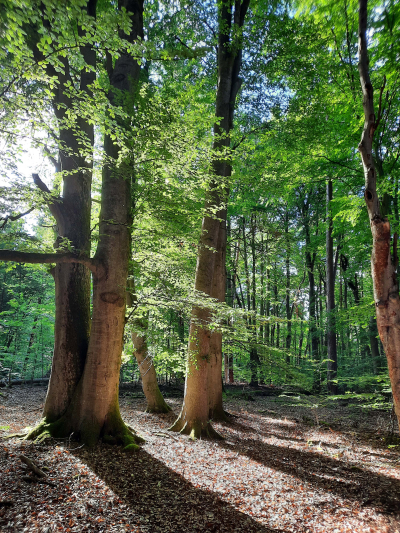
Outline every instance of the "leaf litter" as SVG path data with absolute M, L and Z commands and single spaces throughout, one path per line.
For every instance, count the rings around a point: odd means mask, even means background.
M 280 404 L 270 398 L 257 398 L 253 403 L 239 398 L 226 401 L 226 409 L 235 416 L 229 423 L 213 424 L 226 439 L 218 442 L 207 440 L 191 441 L 188 437 L 169 433 L 168 429 L 180 408 L 182 399 L 168 399 L 175 412 L 160 416 L 146 413 L 143 399 L 126 394 L 121 397 L 121 411 L 126 422 L 133 426 L 147 441 L 136 454 L 126 454 L 118 448 L 103 443 L 90 450 L 70 440 L 48 440 L 40 444 L 13 439 L 1 440 L 0 449 L 0 532 L 127 532 L 156 533 L 183 532 L 338 533 L 400 533 L 400 455 L 396 447 L 389 449 L 383 439 L 382 413 L 355 414 L 349 408 L 319 409 L 318 416 L 324 425 L 311 423 L 315 414 L 311 409 Z M 0 400 L 0 423 L 2 436 L 13 433 L 36 423 L 45 397 L 45 388 L 19 386 L 11 389 Z M 39 480 L 21 459 L 22 454 L 47 475 Z

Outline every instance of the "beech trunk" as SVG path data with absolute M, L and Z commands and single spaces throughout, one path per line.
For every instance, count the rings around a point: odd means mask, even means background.
M 378 331 L 386 354 L 392 390 L 394 406 L 400 428 L 400 305 L 399 290 L 397 278 L 397 234 L 393 240 L 393 256 L 391 252 L 391 232 L 389 220 L 381 214 L 380 205 L 376 187 L 377 175 L 373 154 L 373 138 L 380 121 L 381 110 L 375 115 L 373 95 L 373 87 L 370 79 L 367 43 L 367 0 L 359 0 L 359 62 L 358 66 L 363 96 L 364 126 L 359 146 L 365 177 L 365 199 L 369 217 L 373 241 L 371 265 Z
M 71 400 L 84 367 L 90 332 L 90 271 L 84 264 L 57 264 L 54 271 L 56 308 L 54 333 L 55 337 L 51 376 L 44 408 L 44 416 L 49 420 L 55 420 L 65 411 Z M 81 255 L 89 256 L 91 239 L 90 226 L 91 202 L 92 156 L 81 142 L 84 138 L 89 147 L 93 147 L 94 137 L 93 125 L 78 116 L 76 127 L 71 129 L 60 126 L 60 144 L 59 159 L 56 170 L 63 172 L 63 196 L 48 205 L 56 220 L 58 237 L 54 247 L 62 252 L 59 248 L 60 243 L 67 240 L 72 248 Z M 61 126 L 73 107 L 73 103 L 67 92 L 68 84 L 73 83 L 67 58 L 59 58 L 65 69 L 56 71 L 50 63 L 47 68 L 47 73 L 58 80 L 58 85 L 53 90 L 53 110 Z M 91 97 L 91 85 L 95 79 L 96 52 L 90 45 L 81 45 L 80 51 L 86 64 L 93 69 L 83 68 L 80 74 L 80 91 Z M 41 34 L 35 26 L 28 31 L 33 53 L 38 62 L 43 59 L 37 44 Z M 95 18 L 96 10 L 96 0 L 89 0 L 83 8 L 89 17 Z M 45 194 L 50 192 L 37 175 L 33 175 L 35 183 Z
M 337 377 L 337 349 L 335 319 L 335 299 L 334 295 L 335 283 L 334 256 L 333 251 L 333 239 L 332 235 L 333 229 L 333 224 L 330 206 L 333 196 L 332 180 L 327 181 L 326 198 L 327 219 L 326 240 L 326 280 L 327 302 L 327 360 L 327 384 L 328 392 L 332 394 L 337 394 L 338 390 L 336 379 Z
M 104 140 L 104 150 L 107 156 L 107 163 L 103 166 L 102 181 L 102 200 L 99 227 L 99 241 L 96 253 L 92 261 L 93 277 L 93 310 L 89 344 L 82 375 L 64 414 L 55 420 L 47 414 L 41 424 L 30 434 L 31 438 L 47 432 L 54 436 L 68 436 L 72 434 L 88 445 L 94 445 L 101 436 L 106 442 L 123 444 L 126 449 L 136 449 L 139 440 L 123 422 L 119 411 L 118 392 L 125 314 L 126 293 L 130 248 L 131 208 L 131 194 L 130 190 L 133 160 L 120 159 L 120 148 L 107 133 Z M 133 99 L 140 72 L 140 68 L 136 60 L 126 53 L 122 53 L 109 73 L 111 87 L 109 98 L 112 105 L 117 105 L 121 94 L 128 94 Z M 132 13 L 130 34 L 122 36 L 133 43 L 138 37 L 143 38 L 143 0 L 125 0 L 120 2 L 118 6 Z
M 214 125 L 215 139 L 213 145 L 214 159 L 212 163 L 212 176 L 209 189 L 206 196 L 205 213 L 202 224 L 195 278 L 195 289 L 224 302 L 226 281 L 225 266 L 226 244 L 226 206 L 229 194 L 229 178 L 232 173 L 228 153 L 230 146 L 230 132 L 233 127 L 233 117 L 236 98 L 241 82 L 239 75 L 242 58 L 242 41 L 240 35 L 250 0 L 218 3 L 219 34 L 218 39 L 218 83 L 216 101 L 216 116 L 218 120 Z M 181 413 L 171 430 L 183 432 L 197 438 L 201 436 L 218 436 L 209 423 L 210 415 L 222 417 L 222 336 L 217 332 L 212 333 L 207 326 L 211 318 L 210 310 L 196 306 L 192 312 L 189 334 L 188 361 L 184 401 Z

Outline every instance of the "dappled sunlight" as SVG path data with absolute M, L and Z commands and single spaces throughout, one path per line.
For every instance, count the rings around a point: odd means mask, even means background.
M 2 531 L 13 531 L 16 523 L 21 530 L 34 531 L 38 524 L 48 524 L 64 531 L 200 532 L 320 533 L 353 532 L 387 533 L 398 520 L 400 484 L 400 458 L 396 448 L 391 449 L 361 433 L 334 430 L 328 426 L 311 426 L 294 419 L 284 406 L 277 407 L 273 417 L 266 417 L 260 408 L 272 407 L 272 401 L 253 402 L 250 406 L 239 400 L 228 401 L 226 407 L 235 416 L 227 423 L 215 423 L 214 427 L 226 438 L 222 441 L 201 440 L 192 441 L 189 437 L 166 431 L 182 405 L 179 399 L 167 399 L 176 413 L 153 415 L 144 412 L 145 404 L 141 398 L 124 395 L 120 400 L 123 417 L 147 440 L 140 451 L 131 455 L 122 452 L 119 448 L 102 444 L 91 451 L 68 439 L 47 442 L 41 446 L 13 440 L 6 443 L 7 455 L 3 455 L 2 499 L 16 501 L 24 510 L 19 518 L 14 516 L 12 507 L 3 509 Z M 22 429 L 28 417 L 38 418 L 44 391 L 21 386 L 11 390 L 3 410 L 6 420 L 13 423 L 16 430 Z M 18 455 L 22 453 L 31 457 L 48 470 L 49 481 L 55 486 L 26 484 L 22 479 L 23 467 Z M 23 408 L 29 392 L 29 410 Z

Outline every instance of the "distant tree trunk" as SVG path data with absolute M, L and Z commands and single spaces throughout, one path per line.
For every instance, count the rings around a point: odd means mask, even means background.
M 289 229 L 289 212 L 287 206 L 285 216 L 285 226 L 286 248 L 286 284 L 285 305 L 286 309 L 287 329 L 286 340 L 285 344 L 286 354 L 286 363 L 289 364 L 290 362 L 290 355 L 289 353 L 291 345 L 292 339 L 292 323 L 291 319 L 292 315 L 292 311 L 290 303 L 290 277 L 291 279 L 290 270 L 290 252 Z
M 166 404 L 158 385 L 156 373 L 152 359 L 149 355 L 147 344 L 147 337 L 142 333 L 138 333 L 132 330 L 131 335 L 133 346 L 135 351 L 134 355 L 138 364 L 139 371 L 142 382 L 142 386 L 147 402 L 146 412 L 153 413 L 166 413 L 171 411 L 171 407 Z M 140 323 L 141 329 L 146 328 L 147 324 Z
M 231 228 L 230 219 L 228 216 L 227 223 L 227 236 L 228 240 L 227 247 L 227 257 L 229 257 L 229 261 L 227 265 L 227 302 L 229 306 L 233 308 L 235 304 L 236 286 L 236 278 L 238 254 L 235 253 L 236 247 L 234 251 L 235 255 L 232 268 L 232 253 L 230 241 L 231 233 Z M 225 383 L 233 383 L 234 379 L 233 372 L 233 354 L 229 351 L 225 351 L 224 358 Z M 228 322 L 232 321 L 229 317 Z
M 332 234 L 333 230 L 333 221 L 331 213 L 331 202 L 333 197 L 332 190 L 332 180 L 328 180 L 327 184 L 326 195 L 327 222 L 326 237 L 326 280 L 327 302 L 327 357 L 328 361 L 327 368 L 327 385 L 329 394 L 337 394 L 338 390 L 336 381 L 337 375 L 337 355 L 335 314 L 335 278 L 334 263 L 333 240 Z
M 319 355 L 319 345 L 316 324 L 316 300 L 315 289 L 314 266 L 314 258 L 312 258 L 310 252 L 306 252 L 306 263 L 308 271 L 309 291 L 309 326 L 310 338 L 311 356 L 314 365 L 318 365 Z M 314 389 L 319 392 L 320 386 L 319 369 L 315 368 L 314 373 Z
M 381 108 L 377 118 L 374 111 L 373 88 L 369 73 L 369 63 L 367 45 L 367 0 L 359 0 L 359 69 L 360 79 L 363 95 L 363 105 L 365 121 L 360 144 L 358 148 L 360 152 L 365 176 L 365 197 L 371 228 L 373 240 L 373 247 L 371 265 L 378 330 L 387 358 L 395 410 L 400 428 L 400 305 L 399 290 L 396 270 L 398 261 L 397 254 L 397 233 L 393 237 L 393 258 L 391 254 L 391 233 L 389 220 L 381 214 L 379 199 L 376 188 L 376 172 L 373 155 L 373 137 L 381 117 Z
M 259 335 L 260 343 L 262 346 L 262 352 L 265 359 L 265 340 L 264 338 L 265 324 L 264 325 L 265 318 L 265 264 L 264 245 L 263 234 L 261 230 L 261 248 L 260 253 L 261 257 L 260 268 L 260 283 L 261 287 L 260 294 L 260 318 Z M 264 385 L 265 377 L 264 364 L 261 371 L 260 367 L 260 383 Z
M 370 348 L 370 352 L 373 371 L 375 375 L 379 374 L 379 368 L 381 365 L 381 361 L 379 349 L 378 330 L 376 322 L 376 316 L 371 316 L 370 318 L 368 331 L 369 331 Z
M 29 361 L 30 355 L 34 341 L 39 316 L 40 315 L 36 314 L 33 322 L 32 329 L 30 335 L 27 349 L 26 354 L 24 360 L 22 372 L 22 377 L 24 380 L 26 371 Z M 38 305 L 42 304 L 41 303 L 41 299 L 39 296 L 38 301 Z
M 206 196 L 205 213 L 202 225 L 195 279 L 195 289 L 224 302 L 225 298 L 226 209 L 229 194 L 229 181 L 232 169 L 227 152 L 230 146 L 230 132 L 233 127 L 233 120 L 236 97 L 241 84 L 239 75 L 242 59 L 242 46 L 241 31 L 250 0 L 230 1 L 218 4 L 219 33 L 218 38 L 218 83 L 216 101 L 216 116 L 220 120 L 214 124 L 214 140 L 213 147 L 214 159 L 212 163 L 213 173 L 211 184 Z M 181 413 L 171 430 L 183 432 L 197 438 L 203 435 L 218 436 L 209 423 L 210 412 L 215 416 L 222 415 L 221 401 L 222 395 L 221 367 L 222 363 L 222 338 L 218 332 L 212 334 L 207 327 L 211 317 L 209 310 L 196 307 L 192 310 L 192 317 L 189 336 L 188 370 L 185 387 L 185 395 Z M 216 388 L 210 394 L 210 386 Z
M 138 365 L 139 373 L 141 378 L 143 391 L 147 401 L 147 406 L 146 411 L 152 413 L 167 413 L 172 409 L 167 405 L 159 388 L 155 368 L 152 359 L 149 355 L 147 343 L 147 337 L 146 333 L 148 328 L 148 320 L 133 319 L 131 333 L 131 337 L 134 349 L 134 355 Z M 128 282 L 129 291 L 127 293 L 127 306 L 132 307 L 137 298 L 135 292 L 134 281 L 132 277 Z
M 266 299 L 265 308 L 266 322 L 264 338 L 267 344 L 270 342 L 270 333 L 271 329 L 270 324 L 270 299 L 271 283 L 271 279 L 270 270 L 267 265 L 266 280 Z M 268 258 L 268 241 L 266 241 L 265 246 L 265 254 Z
M 248 256 L 248 250 L 246 232 L 246 221 L 245 217 L 242 217 L 243 245 L 243 254 L 247 289 L 246 293 L 247 297 L 247 311 L 249 312 L 247 316 L 247 326 L 250 332 L 251 341 L 249 355 L 249 360 L 251 375 L 250 382 L 250 386 L 258 386 L 258 371 L 259 361 L 256 343 L 256 331 L 254 322 L 254 318 L 251 314 L 255 305 L 255 286 L 253 286 L 255 274 L 255 258 L 253 225 L 251 228 L 251 244 L 253 272 L 253 283 L 251 283 Z

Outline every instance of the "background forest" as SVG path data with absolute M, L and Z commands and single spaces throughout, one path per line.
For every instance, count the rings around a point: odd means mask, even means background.
M 387 364 L 376 323 L 370 265 L 372 239 L 364 197 L 364 176 L 358 147 L 363 126 L 362 95 L 357 68 L 358 4 L 352 0 L 286 3 L 259 0 L 251 3 L 242 34 L 242 64 L 230 144 L 225 153 L 232 167 L 227 205 L 226 304 L 194 291 L 195 270 L 214 135 L 218 20 L 217 2 L 145 2 L 143 38 L 133 51 L 142 69 L 127 127 L 124 107 L 112 114 L 105 103 L 107 62 L 115 63 L 121 52 L 118 32 L 129 25 L 129 16 L 123 10 L 117 14 L 112 3 L 99 1 L 96 24 L 76 27 L 76 12 L 86 3 L 75 0 L 62 8 L 47 0 L 42 4 L 58 13 L 60 26 L 66 28 L 66 37 L 49 27 L 40 36 L 41 53 L 46 57 L 69 57 L 72 83 L 65 88 L 76 98 L 80 90 L 74 76 L 84 60 L 68 39 L 75 33 L 97 50 L 96 77 L 89 99 L 83 98 L 63 119 L 66 123 L 81 115 L 94 124 L 91 226 L 92 251 L 99 240 L 100 169 L 106 157 L 103 148 L 105 135 L 121 139 L 136 154 L 132 158 L 130 291 L 134 294 L 127 313 L 120 380 L 137 381 L 140 376 L 135 350 L 154 363 L 159 382 L 184 381 L 191 311 L 194 305 L 212 308 L 212 330 L 222 333 L 225 383 L 290 384 L 315 393 L 380 392 L 388 390 Z M 56 205 L 63 177 L 58 154 L 60 147 L 48 83 L 37 62 L 25 46 L 27 17 L 32 17 L 40 4 L 20 2 L 1 1 L 2 31 L 0 35 L 0 189 L 0 248 L 14 251 L 54 253 L 55 221 L 45 204 Z M 0 370 L 4 381 L 49 378 L 53 353 L 55 301 L 52 265 L 0 262 Z M 370 73 L 381 115 L 374 143 L 380 201 L 396 234 L 399 226 L 399 98 L 400 8 L 398 2 L 381 0 L 369 6 L 369 41 Z M 58 250 L 71 251 L 70 242 L 57 240 Z M 34 186 L 30 174 L 39 175 L 43 187 Z M 327 352 L 332 334 L 337 350 Z M 334 288 L 334 304 L 328 297 L 329 286 Z

